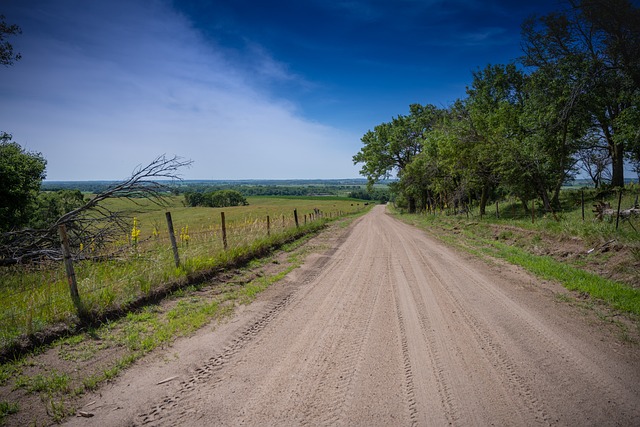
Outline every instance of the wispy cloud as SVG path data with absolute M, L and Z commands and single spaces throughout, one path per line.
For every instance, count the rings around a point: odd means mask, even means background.
M 482 28 L 476 31 L 468 32 L 461 32 L 458 36 L 453 38 L 453 42 L 459 41 L 466 46 L 476 46 L 481 45 L 483 46 L 507 44 L 512 42 L 512 36 L 505 37 L 508 31 L 504 28 L 498 27 L 491 27 L 487 28 Z
M 272 97 L 269 83 L 292 82 L 301 87 L 310 84 L 296 75 L 259 45 L 252 44 L 249 57 L 229 57 L 224 50 L 202 37 L 192 26 L 187 18 L 175 12 L 164 2 L 114 1 L 87 2 L 78 0 L 65 2 L 64 9 L 45 1 L 27 1 L 11 6 L 10 11 L 25 32 L 17 45 L 24 58 L 12 68 L 1 70 L 0 91 L 5 101 L 0 105 L 1 129 L 13 133 L 16 140 L 31 150 L 41 151 L 48 160 L 48 179 L 111 179 L 125 177 L 135 166 L 163 153 L 174 154 L 195 160 L 194 166 L 184 174 L 189 178 L 239 179 L 244 178 L 303 178 L 356 176 L 357 170 L 351 163 L 351 156 L 359 147 L 359 136 L 304 119 L 289 99 Z

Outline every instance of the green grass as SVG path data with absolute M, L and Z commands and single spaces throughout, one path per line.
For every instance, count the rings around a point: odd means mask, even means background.
M 266 254 L 273 248 L 322 228 L 329 217 L 334 218 L 340 213 L 347 214 L 363 209 L 363 202 L 342 198 L 295 198 L 249 197 L 249 206 L 222 208 L 185 208 L 180 197 L 169 198 L 176 236 L 179 240 L 180 267 L 176 269 L 166 227 L 165 210 L 145 200 L 134 202 L 119 199 L 109 200 L 110 208 L 129 211 L 132 219 L 136 217 L 141 234 L 138 245 L 132 246 L 124 234 L 121 238 L 120 245 L 109 249 L 113 255 L 110 260 L 96 262 L 88 261 L 74 263 L 80 297 L 86 310 L 96 316 L 111 310 L 125 308 L 139 299 L 169 286 L 175 287 L 186 285 L 204 271 L 213 271 Z M 73 325 L 78 322 L 75 308 L 71 300 L 64 268 L 61 263 L 44 266 L 16 266 L 0 269 L 0 349 L 9 347 L 21 336 L 34 334 L 55 323 Z M 224 251 L 221 230 L 221 214 L 223 210 L 226 218 L 228 249 Z M 315 208 L 324 212 L 324 218 L 311 220 Z M 295 228 L 293 209 L 297 209 L 300 228 Z M 181 230 L 188 228 L 189 240 L 180 239 Z M 267 214 L 271 220 L 267 231 Z M 84 248 L 85 253 L 92 255 L 89 248 Z M 159 233 L 153 237 L 154 229 Z
M 490 242 L 497 250 L 496 255 L 512 263 L 523 267 L 541 278 L 558 281 L 569 290 L 583 292 L 606 303 L 614 309 L 640 316 L 640 290 L 618 283 L 557 261 L 550 257 L 532 255 L 514 246 L 509 246 L 497 241 Z
M 582 219 L 581 198 L 581 190 L 566 190 L 561 193 L 561 210 L 554 214 L 542 212 L 540 201 L 536 202 L 534 223 L 530 212 L 525 213 L 521 204 L 514 199 L 503 200 L 499 203 L 500 211 L 500 218 L 496 217 L 495 203 L 488 205 L 486 209 L 486 214 L 482 218 L 483 223 L 500 224 L 507 224 L 530 230 L 534 230 L 556 235 L 575 236 L 593 244 L 614 238 L 618 241 L 633 244 L 640 242 L 640 218 L 631 218 L 631 226 L 628 221 L 620 221 L 617 230 L 615 218 L 606 218 L 601 221 L 595 219 L 595 215 L 592 211 L 593 205 L 601 201 L 610 203 L 613 209 L 617 209 L 618 197 L 616 193 L 600 196 L 594 189 L 586 189 L 585 194 L 585 220 Z M 637 184 L 629 185 L 622 198 L 621 205 L 622 210 L 633 206 L 637 196 L 640 195 L 640 188 Z M 479 209 L 476 203 L 471 209 L 470 220 L 478 221 L 480 217 Z
M 4 425 L 6 417 L 9 415 L 17 413 L 19 410 L 19 404 L 14 402 L 0 401 L 0 425 Z
M 20 376 L 16 381 L 15 388 L 22 388 L 28 393 L 44 392 L 48 393 L 63 392 L 67 392 L 69 389 L 69 383 L 70 379 L 69 375 L 53 370 L 47 374 L 38 374 L 32 377 L 24 375 Z
M 512 230 L 499 230 L 496 235 L 489 225 L 493 224 L 514 226 L 526 230 L 532 230 L 542 233 L 570 236 L 579 235 L 592 243 L 614 239 L 624 241 L 631 245 L 637 245 L 640 237 L 620 230 L 616 233 L 614 225 L 591 221 L 582 223 L 581 210 L 578 206 L 577 211 L 569 211 L 562 214 L 559 222 L 551 217 L 540 218 L 533 224 L 530 219 L 497 218 L 488 214 L 480 221 L 478 216 L 472 215 L 468 220 L 466 216 L 426 215 L 411 215 L 395 213 L 400 219 L 429 231 L 442 240 L 475 255 L 485 258 L 496 257 L 520 266 L 542 278 L 559 282 L 569 290 L 580 292 L 604 303 L 613 309 L 640 317 L 640 290 L 624 284 L 616 282 L 552 258 L 533 254 L 509 240 L 518 238 Z M 529 238 L 533 245 L 539 244 L 543 241 L 538 233 Z M 630 196 L 629 203 L 633 201 Z

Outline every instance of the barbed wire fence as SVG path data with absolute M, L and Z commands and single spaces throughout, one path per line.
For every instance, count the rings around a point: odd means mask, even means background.
M 280 213 L 257 217 L 250 216 L 241 221 L 225 221 L 221 211 L 221 223 L 212 223 L 198 230 L 190 230 L 186 224 L 174 229 L 172 213 L 166 212 L 167 223 L 163 229 L 156 224 L 151 235 L 141 240 L 130 220 L 117 237 L 98 245 L 93 241 L 80 238 L 75 233 L 73 240 L 69 238 L 65 223 L 58 224 L 58 242 L 61 256 L 48 257 L 37 263 L 17 263 L 3 268 L 0 277 L 8 280 L 0 288 L 0 298 L 3 298 L 5 308 L 0 314 L 0 349 L 6 348 L 21 337 L 37 334 L 53 324 L 75 325 L 93 317 L 98 313 L 117 307 L 125 306 L 156 291 L 170 281 L 183 280 L 179 270 L 191 272 L 208 268 L 220 254 L 249 246 L 258 240 L 278 236 L 319 220 L 342 217 L 346 212 L 340 211 L 325 213 L 317 209 L 299 214 L 296 208 L 289 214 Z

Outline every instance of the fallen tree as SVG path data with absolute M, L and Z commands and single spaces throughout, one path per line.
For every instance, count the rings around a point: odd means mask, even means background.
M 614 218 L 617 216 L 616 210 L 612 208 L 609 202 L 600 202 L 594 206 L 594 210 L 593 211 L 596 215 L 596 219 L 603 220 L 605 217 Z M 619 214 L 620 218 L 626 220 L 632 217 L 636 216 L 640 216 L 640 207 L 637 202 L 634 207 L 622 210 L 620 210 Z

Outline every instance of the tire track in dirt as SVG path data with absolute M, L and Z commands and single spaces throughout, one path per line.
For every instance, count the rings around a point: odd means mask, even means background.
M 597 412 L 585 405 L 584 409 L 568 411 L 557 404 L 570 389 L 573 397 L 585 401 L 592 400 L 593 389 L 606 398 L 599 401 L 600 413 L 597 417 L 590 415 L 585 419 L 605 425 L 611 423 L 612 417 L 630 426 L 638 421 L 638 412 L 627 406 L 638 393 L 605 374 L 605 370 L 568 345 L 560 336 L 543 324 L 544 317 L 535 315 L 525 306 L 464 263 L 452 262 L 449 248 L 440 247 L 438 251 L 434 250 L 433 245 L 418 239 L 402 239 L 407 257 L 412 264 L 423 266 L 425 277 L 420 277 L 419 281 L 428 282 L 440 306 L 454 308 L 449 324 L 465 325 L 472 334 L 481 351 L 480 355 L 496 368 L 496 373 L 501 376 L 512 393 L 521 397 L 515 405 L 524 404 L 528 412 L 534 416 L 535 422 L 545 424 L 575 422 L 575 417 L 586 412 Z M 550 379 L 542 385 L 538 377 L 546 374 Z M 557 394 L 557 398 L 548 397 L 552 389 Z M 398 223 L 390 223 L 398 233 Z M 504 330 L 510 333 L 506 337 Z
M 305 397 L 305 401 L 313 403 L 306 408 L 300 421 L 302 425 L 335 425 L 341 420 L 342 416 L 348 409 L 349 402 L 353 397 L 351 386 L 359 371 L 359 367 L 362 361 L 362 354 L 365 350 L 371 331 L 371 319 L 380 291 L 381 283 L 377 283 L 376 289 L 371 290 L 373 294 L 372 298 L 369 291 L 358 296 L 368 310 L 347 310 L 352 314 L 345 323 L 351 331 L 359 331 L 355 335 L 344 330 L 336 342 L 336 346 L 330 351 L 330 360 L 339 362 L 337 371 L 330 363 L 325 364 L 324 368 L 320 374 L 322 378 L 317 388 Z
M 544 410 L 538 404 L 524 380 L 515 373 L 513 363 L 505 355 L 501 348 L 491 341 L 490 336 L 479 329 L 477 320 L 467 314 L 463 306 L 457 303 L 452 311 L 455 321 L 445 320 L 441 307 L 451 307 L 452 298 L 445 303 L 437 291 L 444 291 L 444 295 L 451 296 L 446 292 L 447 282 L 443 282 L 431 269 L 423 253 L 411 239 L 402 239 L 397 250 L 402 252 L 401 259 L 408 260 L 401 275 L 407 278 L 413 300 L 417 307 L 418 319 L 422 327 L 422 332 L 427 343 L 431 360 L 448 423 L 455 426 L 462 418 L 459 409 L 464 402 L 469 402 L 458 390 L 457 397 L 452 391 L 451 383 L 458 384 L 466 381 L 464 370 L 453 368 L 451 362 L 465 352 L 459 342 L 446 341 L 442 333 L 450 331 L 446 325 L 457 324 L 459 336 L 468 336 L 469 331 L 473 333 L 479 345 L 474 350 L 484 351 L 490 365 L 505 378 L 512 392 L 525 398 L 520 401 L 536 419 L 547 423 Z M 478 414 L 473 413 L 481 408 L 475 408 L 467 403 L 465 407 L 464 424 L 476 423 Z M 389 227 L 399 234 L 403 232 L 398 223 L 390 223 Z
M 418 416 L 417 405 L 414 381 L 414 368 L 412 367 L 408 341 L 404 317 L 400 306 L 400 302 L 396 292 L 393 292 L 397 319 L 399 325 L 401 345 L 402 350 L 405 378 L 405 394 L 408 406 L 410 420 L 412 426 L 416 426 L 418 423 Z M 389 263 L 389 269 L 391 269 L 391 263 Z
M 236 354 L 258 335 L 288 304 L 291 300 L 292 294 L 290 294 L 270 309 L 258 321 L 254 323 L 239 336 L 234 339 L 230 344 L 226 346 L 221 354 L 211 358 L 208 362 L 197 369 L 195 373 L 189 380 L 181 382 L 178 394 L 166 397 L 162 402 L 147 413 L 140 414 L 140 424 L 144 425 L 158 422 L 164 412 L 169 411 L 177 407 L 184 395 L 195 390 L 198 384 L 207 382 L 219 372 L 232 358 Z M 218 377 L 215 382 L 221 382 Z
M 222 378 L 217 375 L 225 366 L 231 362 L 235 355 L 250 342 L 257 339 L 268 339 L 263 335 L 259 335 L 267 326 L 276 320 L 280 312 L 290 305 L 295 305 L 295 295 L 300 289 L 329 272 L 323 268 L 326 262 L 319 262 L 315 269 L 309 270 L 305 275 L 299 287 L 292 287 L 278 299 L 254 322 L 250 326 L 234 335 L 230 341 L 223 346 L 222 352 L 212 357 L 204 364 L 196 368 L 194 374 L 187 380 L 181 382 L 178 391 L 173 394 L 164 398 L 148 412 L 140 413 L 134 425 L 172 425 L 174 417 L 178 420 L 187 415 L 189 410 L 184 408 L 176 413 L 175 409 L 186 400 L 193 400 L 192 394 L 198 390 L 198 385 L 208 383 L 214 388 L 222 382 Z M 328 254 L 335 252 L 329 251 Z
M 310 389 L 325 389 L 333 391 L 334 400 L 327 401 L 327 392 L 322 400 L 316 400 L 312 394 L 301 399 L 306 402 L 325 402 L 322 408 L 308 406 L 298 413 L 304 415 L 321 414 L 330 421 L 333 413 L 342 406 L 336 404 L 339 399 L 338 391 L 344 387 L 329 387 L 328 384 L 332 379 L 328 376 L 335 373 L 335 368 L 329 364 L 330 359 L 325 355 L 335 353 L 337 348 L 343 351 L 338 359 L 344 364 L 353 358 L 350 353 L 357 353 L 353 344 L 346 346 L 342 337 L 338 342 L 331 331 L 339 331 L 347 324 L 354 325 L 353 316 L 361 312 L 361 310 L 353 310 L 343 304 L 355 299 L 347 294 L 361 288 L 348 286 L 334 286 L 323 295 L 324 301 L 318 305 L 317 312 L 326 326 L 325 331 L 319 334 L 315 331 L 308 332 L 303 329 L 300 333 L 314 335 L 313 341 L 310 347 L 322 349 L 300 369 L 309 370 L 309 366 L 325 366 L 324 370 L 313 369 L 311 376 L 305 382 L 306 386 L 313 385 Z M 242 359 L 248 359 L 263 351 L 259 349 L 270 340 L 271 335 L 277 331 L 287 327 L 287 320 L 279 318 L 268 322 L 269 327 L 250 328 L 261 334 L 246 352 Z M 354 263 L 358 262 L 358 258 L 342 255 L 339 251 L 335 253 L 336 268 L 332 270 L 339 273 L 337 279 L 332 281 L 335 285 L 344 282 L 344 272 L 351 271 Z M 180 403 L 182 408 L 179 412 L 167 414 L 162 421 L 168 425 L 177 422 L 201 403 L 199 396 L 191 395 L 187 402 Z M 310 287 L 294 297 L 292 302 L 287 304 L 287 311 L 297 311 L 314 289 Z M 280 377 L 282 369 L 274 366 L 263 379 L 263 388 L 273 387 L 272 379 Z M 307 285 L 315 280 L 324 280 L 331 270 L 323 270 L 319 275 L 306 276 Z M 357 238 L 358 247 L 370 248 L 366 238 Z M 363 256 L 368 264 L 361 269 L 370 270 L 374 259 L 369 256 Z M 252 400 L 261 401 L 269 397 L 261 397 L 257 399 L 249 399 L 246 410 L 251 412 Z M 223 380 L 219 378 L 207 387 L 208 393 Z M 361 304 L 362 290 L 356 299 L 356 307 Z M 252 390 L 255 396 L 261 396 L 260 388 Z M 341 383 L 345 383 L 349 377 L 341 374 Z M 294 348 L 290 351 L 299 352 L 300 348 Z M 232 365 L 243 363 L 237 360 Z M 345 367 L 345 372 L 352 370 Z
M 520 326 L 519 334 L 525 337 L 531 351 L 522 352 L 532 358 L 534 354 L 532 344 L 539 348 L 544 348 L 547 353 L 553 354 L 553 361 L 544 357 L 540 358 L 538 367 L 547 370 L 556 370 L 558 374 L 554 376 L 555 387 L 566 390 L 576 386 L 570 377 L 561 373 L 570 371 L 583 382 L 582 387 L 588 389 L 596 388 L 611 401 L 625 401 L 620 392 L 620 385 L 614 386 L 609 377 L 601 375 L 602 370 L 595 364 L 585 358 L 577 351 L 569 348 L 560 337 L 544 326 L 541 322 L 495 288 L 488 285 L 485 281 L 475 279 L 464 266 L 460 270 L 467 275 L 468 284 L 482 289 L 483 295 L 495 309 L 512 318 L 511 322 Z M 546 424 L 552 423 L 552 419 L 544 408 L 532 389 L 517 372 L 516 365 L 510 357 L 504 347 L 493 341 L 487 325 L 481 322 L 466 309 L 461 297 L 465 297 L 462 290 L 455 287 L 455 282 L 447 270 L 434 266 L 431 271 L 440 283 L 453 283 L 452 287 L 442 286 L 442 290 L 447 293 L 450 300 L 474 331 L 478 342 L 483 343 L 503 366 L 516 386 L 515 390 L 524 394 L 531 403 L 530 410 Z M 424 264 L 431 267 L 431 263 L 422 257 Z M 617 417 L 625 415 L 618 411 Z

